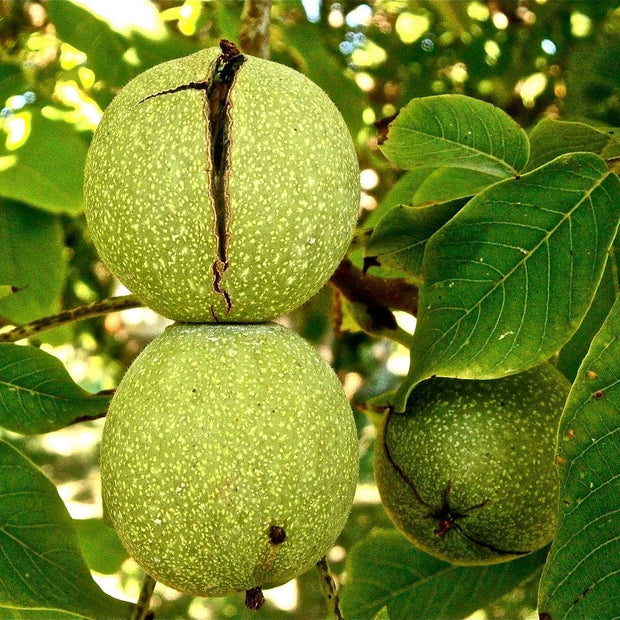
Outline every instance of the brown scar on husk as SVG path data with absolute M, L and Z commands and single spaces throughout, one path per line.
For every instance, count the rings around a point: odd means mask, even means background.
M 219 44 L 221 52 L 202 80 L 193 81 L 151 94 L 137 102 L 134 107 L 154 98 L 188 90 L 196 90 L 202 92 L 204 125 L 206 142 L 209 146 L 205 155 L 207 159 L 205 171 L 209 177 L 207 184 L 213 218 L 212 230 L 216 243 L 216 256 L 212 264 L 212 290 L 222 296 L 227 314 L 231 313 L 233 304 L 223 282 L 224 276 L 230 265 L 228 250 L 231 235 L 230 231 L 231 213 L 229 190 L 230 158 L 230 137 L 232 125 L 230 91 L 234 85 L 237 73 L 247 59 L 232 42 L 222 39 Z M 215 320 L 215 313 L 213 309 L 211 312 Z
M 223 278 L 230 265 L 228 253 L 228 247 L 231 235 L 230 224 L 232 218 L 229 191 L 230 159 L 230 137 L 232 123 L 230 93 L 235 82 L 238 71 L 245 62 L 245 58 L 233 43 L 223 39 L 220 43 L 221 53 L 214 64 L 209 86 L 205 91 L 203 112 L 205 117 L 205 130 L 209 132 L 210 149 L 207 155 L 211 163 L 209 187 L 213 212 L 213 232 L 216 238 L 217 256 L 212 265 L 213 277 L 213 290 L 223 297 L 227 314 L 232 311 L 232 301 L 223 284 Z
M 271 525 L 269 529 L 269 539 L 272 544 L 276 545 L 280 544 L 284 542 L 287 536 L 286 532 L 284 528 L 278 525 Z

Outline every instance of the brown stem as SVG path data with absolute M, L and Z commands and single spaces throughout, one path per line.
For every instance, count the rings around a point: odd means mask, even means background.
M 386 278 L 367 274 L 352 264 L 348 259 L 344 259 L 340 264 L 330 279 L 331 284 L 346 298 L 350 301 L 365 304 L 371 311 L 382 308 L 388 308 L 404 311 L 416 316 L 418 308 L 418 288 L 410 282 L 404 278 Z
M 242 22 L 239 34 L 239 41 L 242 49 L 245 53 L 265 59 L 269 58 L 270 54 L 269 37 L 270 15 L 272 0 L 245 0 L 241 20 Z
M 132 620 L 146 620 L 153 617 L 149 612 L 150 601 L 156 582 L 151 576 L 147 574 L 144 579 L 140 595 L 133 612 Z
M 318 571 L 322 591 L 325 597 L 328 610 L 327 620 L 343 620 L 343 618 L 339 603 L 339 597 L 335 582 L 329 571 L 327 561 L 325 555 L 317 562 L 316 566 Z
M 102 300 L 63 311 L 55 315 L 45 317 L 17 327 L 9 331 L 0 334 L 0 342 L 12 342 L 31 337 L 41 332 L 70 323 L 118 311 L 141 306 L 143 304 L 133 295 L 125 295 Z
M 253 611 L 257 611 L 264 605 L 265 599 L 262 589 L 259 586 L 254 588 L 250 589 L 245 592 L 245 607 Z

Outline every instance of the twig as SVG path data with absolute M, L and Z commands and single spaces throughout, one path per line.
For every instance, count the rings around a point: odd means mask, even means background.
M 344 620 L 339 605 L 339 597 L 335 582 L 329 571 L 327 561 L 324 555 L 317 563 L 316 565 L 319 575 L 321 587 L 328 609 L 327 620 Z
M 411 335 L 399 326 L 393 313 L 388 307 L 377 305 L 367 305 L 363 303 L 347 300 L 337 288 L 334 297 L 334 310 L 333 314 L 335 331 L 339 333 L 346 330 L 343 325 L 345 303 L 351 316 L 359 328 L 368 334 L 380 338 L 387 338 L 409 348 L 411 344 Z
M 418 288 L 405 278 L 386 278 L 367 274 L 352 264 L 348 259 L 344 259 L 340 264 L 330 279 L 330 283 L 341 292 L 345 298 L 352 302 L 358 302 L 367 306 L 370 310 L 374 308 L 388 308 L 404 311 L 416 316 L 418 307 Z
M 145 620 L 150 617 L 149 614 L 149 610 L 150 600 L 157 581 L 147 574 L 144 579 L 138 602 L 137 602 L 132 616 L 132 620 Z
M 45 317 L 17 327 L 4 333 L 0 333 L 0 342 L 15 342 L 22 339 L 31 337 L 41 332 L 70 323 L 95 317 L 101 315 L 144 305 L 133 295 L 125 295 L 102 300 L 63 311 L 55 315 Z
M 245 0 L 241 20 L 242 23 L 239 34 L 239 41 L 242 49 L 245 53 L 265 59 L 269 58 L 270 54 L 269 37 L 270 15 L 272 0 Z

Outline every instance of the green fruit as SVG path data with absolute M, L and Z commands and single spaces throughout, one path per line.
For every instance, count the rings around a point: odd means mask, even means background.
M 410 395 L 405 414 L 389 413 L 381 419 L 375 453 L 375 476 L 382 500 L 393 522 L 411 541 L 426 552 L 456 564 L 489 564 L 503 562 L 539 549 L 552 540 L 556 520 L 558 479 L 554 463 L 554 452 L 557 427 L 570 384 L 555 367 L 545 364 L 528 371 L 499 379 L 482 381 L 435 378 L 419 384 Z
M 126 286 L 156 311 L 174 320 L 190 322 L 258 322 L 270 320 L 302 304 L 326 282 L 345 253 L 355 227 L 359 202 L 359 171 L 353 143 L 340 113 L 322 90 L 304 76 L 285 66 L 238 53 L 232 44 L 223 42 L 222 49 L 213 48 L 151 68 L 125 86 L 106 110 L 89 149 L 85 173 L 85 209 L 93 239 L 106 265 Z
M 148 346 L 127 371 L 111 403 L 102 441 L 101 464 L 103 498 L 111 519 L 129 553 L 155 579 L 191 595 L 216 596 L 282 584 L 311 567 L 328 551 L 346 522 L 355 490 L 358 470 L 357 435 L 350 407 L 334 372 L 300 336 L 278 325 L 200 325 L 174 324 Z

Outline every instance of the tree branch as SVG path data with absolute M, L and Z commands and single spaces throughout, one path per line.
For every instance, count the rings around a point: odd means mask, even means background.
M 348 303 L 348 309 L 358 327 L 372 336 L 388 338 L 406 347 L 410 346 L 411 335 L 399 326 L 392 310 L 401 310 L 416 316 L 418 307 L 418 288 L 405 278 L 385 278 L 366 274 L 364 271 L 354 266 L 346 257 L 335 271 L 330 280 L 337 293 L 334 300 L 336 330 L 340 330 L 342 323 L 342 309 L 343 297 Z
M 382 308 L 389 308 L 403 311 L 416 316 L 418 308 L 418 288 L 405 278 L 387 278 L 370 275 L 365 273 L 360 269 L 354 266 L 348 259 L 344 259 L 340 264 L 330 279 L 331 284 L 346 298 L 352 302 L 357 302 L 366 305 L 371 313 Z
M 133 295 L 125 295 L 106 299 L 63 311 L 55 315 L 42 318 L 15 328 L 9 331 L 0 334 L 0 342 L 12 342 L 31 337 L 39 333 L 59 326 L 109 313 L 136 307 L 143 306 L 142 302 Z
M 242 23 L 239 34 L 239 41 L 242 49 L 245 53 L 265 59 L 269 58 L 270 54 L 269 37 L 270 15 L 272 0 L 245 0 L 241 19 Z
M 316 565 L 318 572 L 322 591 L 324 595 L 328 609 L 327 620 L 343 620 L 343 618 L 339 603 L 339 597 L 335 582 L 329 571 L 329 569 L 326 558 L 325 556 L 318 561 Z

